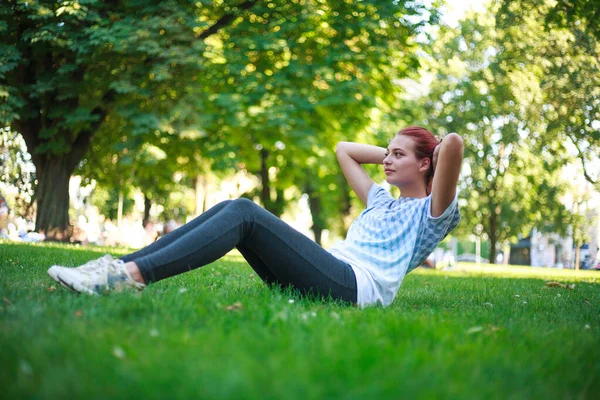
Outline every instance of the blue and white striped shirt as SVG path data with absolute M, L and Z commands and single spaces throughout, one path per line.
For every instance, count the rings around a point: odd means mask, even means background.
M 442 215 L 436 218 L 431 216 L 431 195 L 424 198 L 401 198 L 395 199 L 383 187 L 374 183 L 368 193 L 367 207 L 351 225 L 345 240 L 336 243 L 328 250 L 334 256 L 352 266 L 357 280 L 358 304 L 362 306 L 379 303 L 385 306 L 391 304 L 406 274 L 423 263 L 440 242 L 459 224 L 460 216 L 456 196 Z

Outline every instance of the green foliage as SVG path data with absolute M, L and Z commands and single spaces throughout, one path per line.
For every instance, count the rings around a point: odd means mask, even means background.
M 149 135 L 160 131 L 161 120 L 168 119 L 177 93 L 191 75 L 203 69 L 197 58 L 205 44 L 196 37 L 208 25 L 200 19 L 198 6 L 191 1 L 129 1 L 125 2 L 88 0 L 73 2 L 43 1 L 27 2 L 11 0 L 0 5 L 0 28 L 7 33 L 0 35 L 0 48 L 7 61 L 0 69 L 1 88 L 0 120 L 23 135 L 36 168 L 39 185 L 37 191 L 38 208 L 36 228 L 60 237 L 67 229 L 68 179 L 87 151 L 92 140 L 107 121 L 127 121 L 123 124 L 113 124 L 113 128 L 126 130 L 128 135 Z M 153 103 L 149 99 L 161 100 Z
M 506 64 L 513 46 L 520 48 L 519 40 L 524 40 L 513 27 L 507 28 L 516 36 L 509 40 L 505 31 L 496 28 L 493 18 L 495 8 L 486 14 L 469 14 L 458 28 L 440 27 L 438 40 L 432 44 L 430 69 L 435 76 L 431 91 L 425 98 L 417 102 L 417 107 L 423 107 L 424 114 L 415 116 L 435 132 L 444 135 L 450 132 L 457 132 L 465 138 L 465 149 L 462 179 L 459 183 L 463 221 L 460 228 L 463 234 L 472 233 L 491 239 L 490 262 L 494 262 L 496 244 L 515 241 L 520 234 L 526 236 L 533 227 L 565 234 L 569 223 L 568 214 L 560 201 L 564 186 L 559 177 L 561 164 L 554 154 L 565 150 L 540 145 L 539 134 L 544 125 L 529 105 L 541 96 L 539 67 L 535 64 L 523 64 L 517 70 Z
M 46 1 L 26 3 L 13 0 L 0 6 L 0 28 L 9 33 L 0 42 L 6 61 L 0 69 L 0 78 L 7 80 L 0 93 L 5 100 L 0 107 L 0 116 L 24 136 L 39 170 L 47 157 L 66 157 L 67 176 L 79 164 L 94 138 L 96 151 L 87 154 L 85 177 L 106 181 L 109 174 L 119 171 L 111 185 L 150 187 L 167 191 L 169 173 L 178 167 L 196 174 L 211 168 L 218 172 L 242 168 L 257 174 L 261 161 L 256 146 L 269 151 L 268 168 L 275 168 L 275 179 L 270 183 L 272 202 L 281 202 L 277 194 L 297 180 L 299 189 L 306 185 L 296 179 L 318 147 L 329 146 L 341 138 L 350 139 L 373 122 L 372 109 L 390 108 L 398 91 L 393 80 L 403 77 L 417 67 L 415 36 L 428 19 L 436 21 L 435 10 L 427 17 L 420 14 L 427 10 L 419 3 L 365 1 L 249 1 L 227 2 L 152 1 L 102 2 L 95 0 L 68 2 Z M 143 150 L 143 142 L 188 161 L 188 165 L 170 160 L 166 166 L 145 162 L 134 154 Z M 160 167 L 161 178 L 150 173 Z M 168 143 L 173 154 L 162 148 Z M 278 154 L 284 144 L 287 150 Z
M 497 15 L 497 28 L 506 44 L 504 51 L 500 56 L 503 69 L 516 73 L 524 68 L 529 71 L 530 81 L 514 82 L 525 95 L 521 99 L 522 107 L 528 109 L 529 119 L 539 126 L 531 129 L 537 136 L 535 144 L 536 152 L 546 153 L 549 159 L 564 163 L 574 153 L 582 163 L 586 179 L 600 189 L 600 175 L 592 163 L 596 163 L 600 148 L 600 26 L 597 18 L 598 8 L 595 2 L 584 0 L 561 2 L 521 0 L 504 2 Z
M 420 23 L 411 24 L 401 18 L 421 12 L 420 6 L 400 4 L 389 5 L 378 2 L 295 2 L 257 4 L 248 10 L 247 17 L 221 34 L 207 40 L 205 71 L 196 78 L 201 83 L 181 105 L 183 115 L 202 110 L 200 117 L 202 130 L 207 132 L 204 150 L 210 152 L 223 151 L 223 156 L 213 168 L 241 168 L 260 176 L 264 161 L 273 172 L 269 174 L 269 192 L 263 202 L 272 210 L 280 200 L 277 194 L 294 184 L 301 191 L 318 187 L 320 202 L 332 202 L 320 208 L 327 216 L 312 216 L 319 221 L 339 219 L 339 210 L 334 207 L 337 198 L 344 195 L 333 182 L 322 181 L 321 177 L 337 176 L 338 167 L 332 150 L 338 140 L 350 140 L 374 121 L 370 111 L 376 107 L 390 107 L 399 89 L 392 84 L 394 79 L 404 76 L 418 64 L 413 40 Z
M 98 208 L 100 214 L 116 223 L 118 215 L 119 189 L 115 187 L 108 190 L 101 186 L 94 189 L 91 199 L 91 204 Z M 123 214 L 129 213 L 133 208 L 135 201 L 130 197 L 123 195 Z
M 524 13 L 542 14 L 544 21 L 544 25 L 547 30 L 559 28 L 569 28 L 584 29 L 600 40 L 600 8 L 595 0 L 578 0 L 560 1 L 552 2 L 536 0 L 528 0 L 523 2 L 518 2 L 517 6 L 513 6 L 513 10 L 519 10 Z M 511 2 L 505 1 L 503 7 L 505 10 L 509 8 Z
M 4 104 L 0 112 L 4 121 L 13 122 L 24 134 L 31 151 L 37 155 L 70 153 L 79 136 L 92 135 L 107 114 L 114 110 L 130 120 L 134 133 L 156 127 L 159 121 L 156 116 L 143 110 L 144 100 L 161 86 L 155 82 L 163 82 L 196 63 L 191 60 L 201 42 L 194 40 L 193 30 L 199 25 L 189 7 L 169 1 L 151 3 L 134 1 L 115 4 L 90 0 L 70 3 L 47 1 L 29 3 L 10 1 L 2 6 L 2 15 L 8 35 L 3 35 L 3 44 L 12 61 L 0 72 L 6 81 L 9 102 Z

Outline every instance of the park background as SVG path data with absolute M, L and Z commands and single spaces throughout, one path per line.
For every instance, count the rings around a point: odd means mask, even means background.
M 268 399 L 275 398 L 595 399 L 600 391 L 600 297 L 598 271 L 575 271 L 567 268 L 593 266 L 594 246 L 598 245 L 598 208 L 600 135 L 599 12 L 596 0 L 508 0 L 483 2 L 316 0 L 149 1 L 145 0 L 5 1 L 0 3 L 0 189 L 10 209 L 0 206 L 5 238 L 0 239 L 0 381 L 2 397 L 43 399 L 170 398 Z M 489 260 L 522 264 L 564 268 L 538 268 L 464 263 L 436 270 L 418 268 L 406 277 L 392 305 L 361 308 L 265 286 L 240 256 L 230 255 L 208 266 L 150 285 L 140 293 L 127 292 L 95 297 L 79 296 L 57 285 L 45 273 L 52 264 L 76 266 L 107 253 L 123 255 L 152 236 L 159 224 L 173 228 L 225 198 L 247 196 L 325 245 L 342 236 L 362 206 L 342 177 L 333 150 L 340 140 L 384 145 L 397 130 L 408 124 L 424 125 L 438 136 L 457 131 L 465 140 L 465 159 L 459 184 L 462 223 L 441 247 L 462 254 L 480 253 Z M 367 167 L 375 181 L 384 180 L 379 166 Z
M 45 235 L 27 235 L 26 240 L 45 239 L 138 247 L 227 198 L 249 197 L 325 246 L 343 236 L 362 206 L 345 181 L 335 159 L 334 148 L 337 141 L 356 141 L 384 146 L 394 133 L 406 125 L 423 125 L 440 137 L 454 131 L 465 138 L 465 156 L 460 183 L 461 226 L 441 247 L 468 260 L 574 268 L 595 266 L 600 238 L 599 212 L 600 138 L 597 10 L 591 1 L 578 1 L 571 5 L 533 0 L 504 2 L 399 2 L 391 4 L 346 1 L 238 2 L 9 2 L 2 5 L 1 132 L 1 187 L 11 210 L 12 223 L 4 233 L 15 239 L 32 230 Z M 375 181 L 383 181 L 381 170 L 368 168 Z

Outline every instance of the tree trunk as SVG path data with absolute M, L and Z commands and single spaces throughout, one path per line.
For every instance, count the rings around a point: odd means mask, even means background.
M 285 203 L 284 190 L 280 188 L 276 188 L 275 191 L 276 197 L 274 201 L 272 201 L 270 210 L 269 211 L 273 213 L 275 216 L 280 217 L 283 213 L 285 207 Z
M 264 208 L 278 217 L 282 214 L 285 204 L 283 189 L 276 188 L 275 191 L 276 198 L 272 200 L 268 161 L 269 152 L 263 148 L 260 151 L 260 156 L 261 160 L 259 176 L 260 176 L 261 184 L 260 198 Z
M 14 128 L 23 136 L 35 167 L 38 183 L 35 192 L 37 204 L 35 230 L 45 233 L 47 240 L 62 241 L 69 240 L 71 231 L 69 224 L 69 186 L 70 176 L 89 148 L 93 134 L 105 117 L 105 113 L 95 109 L 92 114 L 98 114 L 99 118 L 92 126 L 90 130 L 80 133 L 74 141 L 70 143 L 68 152 L 62 155 L 40 154 L 38 148 L 46 143 L 38 137 L 40 131 L 44 126 L 39 116 L 30 120 L 17 120 L 13 122 Z M 106 104 L 112 101 L 109 96 L 105 96 Z M 73 136 L 62 132 L 66 138 Z M 48 115 L 48 110 L 43 114 Z
M 260 169 L 259 174 L 261 182 L 261 189 L 260 196 L 261 202 L 267 211 L 271 207 L 270 186 L 269 178 L 267 160 L 269 152 L 263 148 L 260 151 Z
M 476 251 L 475 249 L 476 259 L 476 264 L 479 268 L 481 260 L 481 237 L 480 235 L 476 235 L 475 238 L 475 243 Z
M 268 163 L 269 151 L 264 149 L 260 149 L 260 168 L 259 175 L 261 183 L 260 198 L 264 208 L 276 216 L 280 217 L 285 207 L 284 189 L 276 188 L 275 191 L 275 198 L 273 201 L 271 194 L 271 188 L 269 174 L 269 168 Z
M 195 215 L 198 216 L 206 211 L 207 197 L 207 186 L 208 184 L 206 176 L 198 175 L 195 181 Z
M 341 196 L 340 209 L 340 213 L 342 221 L 341 227 L 343 231 L 339 232 L 341 236 L 345 237 L 352 221 L 351 214 L 351 207 L 350 188 L 348 183 L 344 175 L 340 172 L 337 177 L 338 177 L 338 183 L 340 188 Z
M 507 265 L 509 264 L 510 254 L 510 250 L 511 248 L 509 244 L 505 244 L 504 247 L 503 265 Z
M 315 242 L 320 245 L 322 245 L 322 233 L 325 227 L 321 211 L 321 199 L 319 194 L 315 192 L 315 191 L 309 182 L 305 187 L 305 191 L 309 198 L 309 207 L 311 214 L 313 222 L 311 229 L 313 231 Z
M 497 237 L 499 207 L 498 207 L 492 202 L 490 202 L 490 208 L 491 212 L 489 224 L 490 224 L 489 231 L 489 238 L 490 242 L 489 253 L 489 264 L 496 264 L 496 245 L 498 237 Z
M 144 193 L 144 211 L 142 224 L 145 229 L 150 219 L 150 210 L 152 205 L 152 201 Z
M 46 235 L 47 240 L 62 241 L 68 240 L 70 236 L 69 227 L 69 218 L 68 214 L 69 206 L 69 183 L 72 170 L 70 167 L 70 162 L 64 157 L 44 157 L 43 161 L 43 165 L 36 165 L 38 181 L 38 185 L 36 189 L 37 207 L 37 214 L 35 226 L 35 230 Z
M 120 189 L 119 192 L 118 200 L 117 217 L 117 227 L 121 227 L 123 212 L 123 206 L 124 200 L 123 193 Z

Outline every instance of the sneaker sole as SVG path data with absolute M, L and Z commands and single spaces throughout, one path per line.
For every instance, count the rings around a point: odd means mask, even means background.
M 63 281 L 58 275 L 57 279 L 58 283 L 64 287 L 71 290 L 72 291 L 76 293 L 81 294 L 70 285 L 67 282 Z
M 62 285 L 78 293 L 80 293 L 97 296 L 99 294 L 81 285 L 79 285 L 75 283 L 71 284 L 67 282 L 59 275 L 57 277 Z
M 68 289 L 75 291 L 74 289 L 65 282 L 60 279 L 59 278 L 58 273 L 54 274 L 53 269 L 55 267 L 51 267 L 47 272 L 50 277 L 56 282 L 58 283 L 62 286 Z
M 75 292 L 80 294 L 97 295 L 99 294 L 83 286 L 74 283 L 72 284 L 62 278 L 59 273 L 52 273 L 52 267 L 47 272 L 50 277 L 57 282 L 62 286 Z

